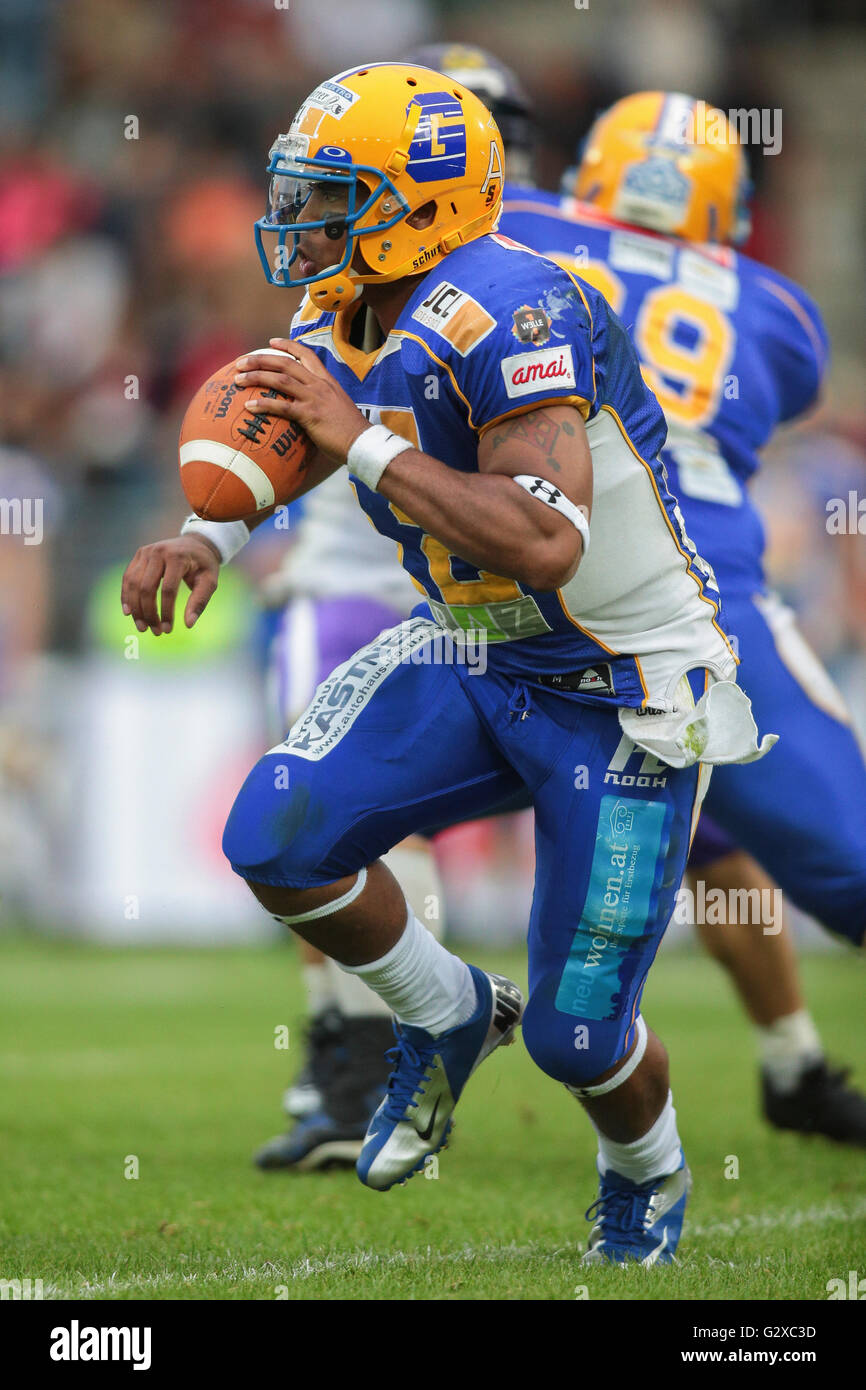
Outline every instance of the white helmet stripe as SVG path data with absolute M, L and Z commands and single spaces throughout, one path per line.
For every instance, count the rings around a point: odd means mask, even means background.
M 695 137 L 695 125 L 694 110 L 696 103 L 692 97 L 679 93 L 667 94 L 663 103 L 656 129 L 651 139 L 652 143 L 668 144 L 681 147 Z

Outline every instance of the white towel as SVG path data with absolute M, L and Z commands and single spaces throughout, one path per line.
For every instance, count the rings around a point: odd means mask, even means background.
M 700 762 L 712 764 L 746 763 L 762 758 L 779 739 L 776 734 L 765 734 L 758 743 L 758 730 L 751 712 L 751 702 L 739 686 L 728 680 L 715 681 L 695 704 L 687 681 L 683 679 L 677 690 L 679 708 L 658 714 L 645 714 L 633 708 L 619 708 L 619 721 L 622 729 L 637 745 L 672 767 L 681 768 Z M 684 689 L 691 703 L 691 708 L 682 708 Z

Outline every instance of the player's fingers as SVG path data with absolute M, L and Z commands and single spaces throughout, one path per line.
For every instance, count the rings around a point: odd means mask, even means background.
M 287 356 L 269 353 L 265 349 L 255 352 L 246 354 L 236 360 L 235 364 L 238 371 L 265 370 L 276 372 L 298 373 L 304 371 L 294 356 Z
M 139 631 L 144 631 L 148 626 L 157 636 L 160 628 L 160 619 L 157 606 L 157 594 L 166 564 L 165 558 L 158 548 L 154 547 L 149 554 L 139 585 L 137 627 Z
M 262 414 L 274 416 L 294 421 L 299 420 L 304 408 L 300 401 L 287 398 L 283 396 L 276 398 L 266 396 L 261 398 L 253 395 L 245 402 L 245 408 L 255 414 Z
M 273 338 L 268 341 L 272 347 L 290 353 L 304 369 L 314 375 L 322 377 L 328 377 L 329 373 L 323 364 L 312 350 L 294 340 L 281 338 Z
M 310 385 L 312 375 L 306 368 L 293 359 L 288 358 L 278 359 L 258 358 L 254 355 L 237 360 L 238 373 L 235 379 L 236 384 L 243 385 L 254 375 L 267 375 L 273 378 L 268 384 L 274 384 L 277 389 L 294 394 L 306 384 Z M 326 373 L 323 379 L 320 375 L 319 380 L 328 380 Z
M 270 388 L 284 393 L 294 388 L 294 383 L 281 372 L 258 369 L 255 369 L 236 374 L 234 381 L 240 388 L 255 387 L 266 389 Z
M 164 633 L 171 632 L 173 626 L 175 605 L 178 590 L 185 571 L 188 566 L 180 559 L 171 559 L 166 563 L 160 590 L 161 624 L 160 631 Z
M 217 587 L 218 582 L 217 576 L 208 570 L 201 569 L 193 577 L 187 576 L 191 591 L 186 604 L 184 619 L 187 628 L 192 628 L 206 607 Z
M 138 631 L 143 632 L 147 630 L 148 623 L 145 616 L 146 600 L 144 596 L 144 589 L 147 581 L 148 569 L 153 557 L 151 546 L 138 549 L 124 576 L 122 591 L 122 600 L 125 612 L 132 617 Z
M 138 549 L 125 570 L 122 578 L 121 589 L 121 604 L 123 613 L 127 616 L 135 616 L 137 611 L 140 574 L 143 570 L 143 560 L 142 549 Z

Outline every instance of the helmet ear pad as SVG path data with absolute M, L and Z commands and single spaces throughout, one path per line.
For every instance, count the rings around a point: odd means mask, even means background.
M 431 225 L 435 220 L 437 212 L 437 205 L 435 200 L 430 200 L 406 217 L 407 224 L 417 230 L 422 230 Z
M 435 222 L 438 209 L 436 200 L 429 200 L 420 207 L 405 216 L 405 223 L 414 230 L 423 230 Z M 354 271 L 361 275 L 371 273 L 374 269 L 364 256 L 364 241 L 363 228 L 356 235 L 354 252 L 351 264 Z

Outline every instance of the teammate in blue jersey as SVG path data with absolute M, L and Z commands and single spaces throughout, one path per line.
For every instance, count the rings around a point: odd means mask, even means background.
M 380 856 L 405 836 L 493 810 L 528 793 L 537 814 L 537 884 L 529 930 L 530 996 L 522 1021 L 526 1045 L 542 1071 L 571 1087 L 598 1131 L 601 1184 L 588 1260 L 669 1262 L 679 1238 L 688 1187 L 662 1044 L 639 1013 L 643 985 L 675 900 L 710 763 L 762 756 L 747 701 L 739 689 L 711 575 L 688 542 L 656 454 L 664 439 L 664 421 L 621 325 L 598 293 L 532 252 L 494 235 L 502 189 L 502 143 L 492 116 L 466 88 L 426 69 L 383 63 L 344 72 L 312 93 L 272 149 L 269 212 L 259 225 L 264 265 L 276 285 L 307 284 L 308 299 L 287 339 L 237 366 L 253 412 L 297 420 L 319 450 L 309 469 L 311 485 L 347 465 L 366 513 L 399 545 L 404 564 L 425 593 L 430 609 L 370 644 L 332 673 L 287 737 L 254 767 L 232 809 L 223 844 L 230 860 L 268 910 L 382 995 L 400 1021 L 388 1096 L 373 1117 L 357 1167 L 363 1183 L 382 1190 L 408 1177 L 447 1142 L 453 1109 L 473 1069 L 513 1035 L 524 1006 L 515 985 L 460 962 L 418 923 Z M 212 588 L 221 539 L 190 531 L 185 560 L 170 546 L 145 547 L 127 571 L 122 601 L 139 624 L 164 625 L 155 596 L 166 578 L 170 609 L 182 574 L 192 582 L 192 617 Z M 532 307 L 556 297 L 557 343 L 540 342 Z M 611 764 L 635 751 L 635 780 L 612 789 L 604 780 Z M 274 387 L 285 399 L 255 395 Z
M 597 285 L 629 328 L 648 380 L 667 416 L 668 436 L 662 455 L 692 542 L 713 567 L 724 595 L 726 621 L 738 644 L 741 682 L 752 700 L 758 722 L 781 734 L 779 747 L 762 769 L 721 768 L 713 778 L 688 864 L 709 891 L 771 890 L 775 880 L 794 903 L 835 933 L 859 944 L 866 929 L 866 768 L 842 698 L 797 631 L 793 616 L 767 588 L 763 567 L 764 529 L 747 487 L 762 448 L 778 425 L 804 412 L 817 398 L 827 360 L 827 340 L 819 312 L 807 295 L 786 277 L 731 249 L 748 229 L 743 153 L 733 141 L 705 138 L 726 128 L 721 113 L 677 94 L 644 93 L 616 104 L 589 132 L 570 190 L 557 209 L 522 187 L 506 189 L 502 228 Z M 765 935 L 749 921 L 702 929 L 706 944 L 730 971 L 761 1036 L 763 1109 L 772 1123 L 866 1144 L 866 1101 L 846 1083 L 846 1074 L 828 1067 L 798 985 L 793 952 L 786 934 Z
M 434 44 L 414 49 L 409 57 L 470 86 L 495 114 L 505 139 L 507 176 L 500 230 L 555 257 L 595 282 L 614 304 L 625 305 L 626 326 L 641 325 L 636 344 L 668 417 L 669 435 L 664 455 L 692 539 L 720 576 L 727 612 L 745 602 L 749 623 L 732 622 L 736 635 L 753 625 L 753 594 L 764 594 L 762 523 L 744 487 L 734 482 L 728 460 L 737 459 L 745 475 L 757 466 L 756 447 L 779 420 L 805 411 L 816 392 L 825 356 L 825 335 L 817 309 L 798 287 L 778 274 L 716 244 L 703 246 L 698 260 L 685 258 L 685 275 L 701 316 L 711 327 L 719 298 L 714 266 L 729 263 L 738 279 L 734 332 L 748 363 L 723 386 L 715 420 L 701 428 L 678 417 L 695 409 L 680 393 L 713 363 L 712 343 L 685 337 L 679 350 L 668 340 L 664 319 L 640 317 L 646 301 L 671 315 L 670 285 L 660 298 L 660 266 L 680 251 L 698 249 L 682 240 L 628 236 L 629 227 L 599 219 L 597 207 L 573 202 L 573 171 L 566 200 L 533 184 L 535 135 L 532 105 L 517 75 L 493 55 L 472 45 Z M 697 924 L 704 946 L 726 967 L 756 1030 L 760 1055 L 763 1115 L 774 1125 L 866 1145 L 866 1099 L 847 1083 L 847 1072 L 827 1065 L 817 1028 L 805 1005 L 792 941 L 781 911 L 765 922 L 751 905 L 772 903 L 775 884 L 746 850 L 748 836 L 733 842 L 704 811 L 692 846 L 688 875 L 696 896 L 723 893 L 725 902 L 750 902 L 744 920 L 728 920 L 729 914 Z M 789 705 L 791 678 L 787 671 L 763 717 L 768 727 L 796 733 L 806 703 L 808 728 L 832 733 L 827 754 L 839 758 L 837 728 L 819 712 L 825 709 L 845 726 L 850 722 L 837 691 L 796 632 L 790 615 L 768 594 L 765 604 L 776 643 L 765 664 L 769 680 L 779 682 L 779 656 L 809 690 Z M 734 236 L 746 231 L 747 219 L 740 155 L 723 153 L 714 169 L 712 148 L 695 173 L 710 186 L 724 172 Z M 626 136 L 641 143 L 636 167 L 654 169 L 651 133 L 659 123 L 661 97 L 621 104 Z M 614 151 L 613 175 L 603 146 L 587 146 L 584 171 L 605 196 L 623 168 Z M 844 733 L 845 797 L 862 799 L 862 759 L 846 727 Z M 633 223 L 654 222 L 659 210 L 643 201 L 628 208 Z M 693 105 L 668 104 L 667 119 L 685 131 Z M 758 784 L 754 774 L 733 778 L 744 795 Z M 630 131 L 637 110 L 645 111 L 650 131 Z M 615 276 L 609 260 L 614 232 L 620 236 Z M 773 819 L 770 831 L 784 845 L 787 828 Z M 780 765 L 774 758 L 758 775 L 772 779 Z M 800 738 L 786 740 L 785 757 L 793 756 Z M 644 253 L 643 265 L 628 258 L 632 246 Z

